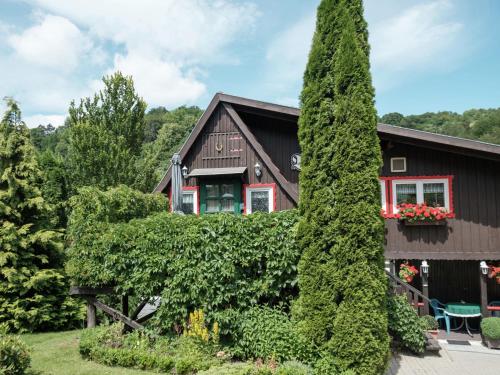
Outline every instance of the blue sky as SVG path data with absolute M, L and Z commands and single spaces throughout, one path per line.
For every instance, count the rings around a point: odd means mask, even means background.
M 63 122 L 70 101 L 93 93 L 101 87 L 100 78 L 118 69 L 133 76 L 138 90 L 151 107 L 162 105 L 170 109 L 184 104 L 204 107 L 217 91 L 296 106 L 314 27 L 315 13 L 319 0 L 141 0 L 0 0 L 0 95 L 13 97 L 21 103 L 26 122 L 31 126 L 49 122 L 58 125 Z M 431 111 L 450 110 L 460 112 L 472 108 L 500 107 L 500 0 L 365 0 L 365 13 L 370 30 L 372 72 L 379 115 L 395 111 L 407 114 L 416 114 Z

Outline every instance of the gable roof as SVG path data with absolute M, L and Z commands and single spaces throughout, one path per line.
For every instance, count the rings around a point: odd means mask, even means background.
M 288 118 L 296 123 L 301 111 L 297 108 L 220 93 L 216 93 L 179 152 L 182 161 L 198 137 L 212 114 L 219 104 L 223 105 L 229 115 L 265 164 L 284 191 L 297 203 L 298 199 L 298 192 L 295 186 L 284 177 L 238 114 L 235 109 L 252 112 L 271 117 L 276 116 Z M 493 160 L 500 161 L 500 145 L 493 144 L 455 137 L 406 128 L 385 124 L 378 124 L 377 129 L 380 138 L 415 145 L 472 156 Z M 162 179 L 153 191 L 160 192 L 170 183 L 171 173 L 170 166 Z

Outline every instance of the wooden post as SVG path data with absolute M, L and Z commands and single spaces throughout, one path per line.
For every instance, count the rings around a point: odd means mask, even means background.
M 423 294 L 427 299 L 423 299 L 423 305 L 424 303 L 422 310 L 423 315 L 429 315 L 429 304 L 427 300 L 429 298 L 428 278 L 428 274 L 421 273 L 422 285 L 422 292 Z
M 491 314 L 487 309 L 488 302 L 487 289 L 487 282 L 486 275 L 483 275 L 481 270 L 479 267 L 480 287 L 480 292 L 481 312 L 483 316 L 483 317 L 487 317 L 491 316 Z
M 123 315 L 127 316 L 128 318 L 129 314 L 129 299 L 127 294 L 123 295 L 122 296 L 122 300 L 121 298 L 122 304 L 122 311 Z
M 96 308 L 89 300 L 87 303 L 87 328 L 94 328 L 96 325 Z

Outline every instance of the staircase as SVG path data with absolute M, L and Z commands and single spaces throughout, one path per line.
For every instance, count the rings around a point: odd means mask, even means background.
M 386 270 L 389 281 L 389 291 L 393 294 L 402 295 L 406 295 L 407 298 L 410 305 L 414 307 L 418 315 L 422 316 L 428 313 L 430 300 L 417 289 L 410 285 L 404 282 L 398 277 L 392 273 Z M 426 350 L 431 351 L 439 351 L 441 348 L 437 340 L 432 335 L 425 331 L 426 343 Z

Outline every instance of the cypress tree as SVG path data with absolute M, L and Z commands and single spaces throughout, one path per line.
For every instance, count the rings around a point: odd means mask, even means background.
M 380 216 L 380 191 L 378 175 L 381 164 L 381 152 L 376 130 L 376 112 L 374 106 L 374 95 L 369 68 L 367 29 L 361 0 L 323 0 L 319 7 L 315 36 L 304 78 L 304 86 L 301 98 L 302 112 L 299 121 L 299 139 L 302 151 L 300 202 L 301 222 L 299 226 L 299 237 L 303 252 L 299 267 L 300 296 L 294 310 L 302 332 L 322 350 L 332 367 L 331 372 L 351 370 L 358 374 L 382 374 L 385 368 L 388 352 L 386 297 L 386 281 L 383 269 L 383 222 Z
M 8 108 L 0 124 L 0 324 L 9 331 L 19 332 L 68 328 L 77 321 L 79 316 L 77 303 L 67 297 L 67 285 L 64 276 L 60 270 L 63 266 L 63 249 L 61 233 L 51 229 L 53 221 L 52 210 L 42 196 L 40 188 L 43 176 L 37 164 L 34 149 L 30 141 L 28 128 L 21 120 L 21 112 L 16 102 L 8 98 L 7 103 Z

